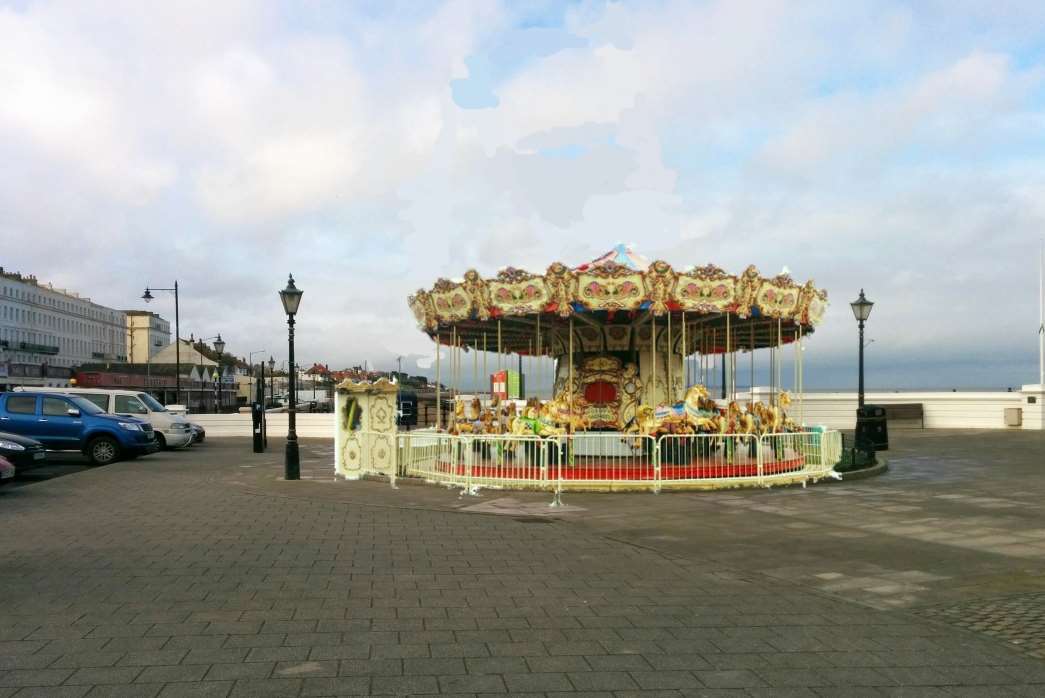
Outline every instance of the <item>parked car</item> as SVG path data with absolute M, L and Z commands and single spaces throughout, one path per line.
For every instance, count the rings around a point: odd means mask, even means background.
M 0 456 L 0 486 L 7 484 L 13 481 L 16 472 L 16 468 L 12 463 L 2 456 Z
M 154 452 L 159 448 L 151 424 L 137 418 L 107 414 L 91 402 L 77 396 L 58 393 L 9 392 L 0 394 L 0 429 L 40 441 L 48 450 L 81 451 L 96 465 L 104 465 L 122 458 L 131 458 Z
M 201 443 L 205 440 L 206 436 L 205 429 L 200 425 L 196 423 L 189 423 L 190 427 L 192 431 L 193 437 L 192 443 L 196 444 Z
M 43 444 L 33 439 L 6 432 L 0 432 L 0 457 L 4 457 L 17 467 L 21 471 L 25 471 L 44 463 L 46 459 L 46 450 Z
M 148 422 L 152 425 L 160 449 L 188 447 L 193 442 L 192 431 L 184 417 L 170 411 L 149 394 L 142 391 L 67 387 L 50 389 L 16 388 L 18 392 L 58 392 L 71 395 L 76 395 L 92 402 L 104 411 L 111 414 L 132 416 Z

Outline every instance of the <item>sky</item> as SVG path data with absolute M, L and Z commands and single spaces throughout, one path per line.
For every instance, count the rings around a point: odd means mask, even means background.
M 472 268 L 489 277 L 508 264 L 541 273 L 553 260 L 578 265 L 623 242 L 679 268 L 713 263 L 737 274 L 753 263 L 768 277 L 787 269 L 827 290 L 831 307 L 806 349 L 806 386 L 847 389 L 856 386 L 856 325 L 848 305 L 863 287 L 875 305 L 866 333 L 869 388 L 1005 387 L 1037 382 L 1038 254 L 1045 228 L 1045 3 L 1032 1 L 804 2 L 727 0 L 702 2 L 353 2 L 306 0 L 300 2 L 84 0 L 0 3 L 0 265 L 76 290 L 114 308 L 140 308 L 143 288 L 180 283 L 182 336 L 223 334 L 229 352 L 286 355 L 285 319 L 277 294 L 291 271 L 304 293 L 297 324 L 297 361 L 392 368 L 398 355 L 412 373 L 432 364 L 433 344 L 417 328 L 405 302 L 411 292 Z M 149 307 L 172 319 L 173 303 L 162 296 Z

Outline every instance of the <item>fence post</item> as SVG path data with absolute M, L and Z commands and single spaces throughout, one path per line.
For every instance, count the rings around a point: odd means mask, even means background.
M 563 506 L 561 497 L 562 489 L 562 474 L 564 461 L 564 457 L 562 452 L 563 446 L 561 439 L 562 437 L 557 437 L 556 447 L 558 452 L 558 456 L 556 464 L 556 468 L 557 478 L 552 501 L 549 506 L 555 508 Z
M 764 459 L 765 444 L 764 440 L 766 436 L 765 434 L 757 436 L 756 449 L 756 464 L 758 480 L 759 485 L 765 486 Z
M 539 443 L 540 456 L 539 457 L 539 481 L 544 484 L 547 480 L 548 460 L 548 453 L 549 449 L 547 447 L 551 442 L 550 440 L 546 441 L 542 439 Z
M 665 439 L 670 437 L 668 435 L 664 435 L 654 441 L 652 435 L 644 437 L 653 440 L 653 448 L 651 449 L 653 460 L 653 473 L 654 477 L 653 490 L 653 494 L 659 494 L 661 487 L 661 445 Z

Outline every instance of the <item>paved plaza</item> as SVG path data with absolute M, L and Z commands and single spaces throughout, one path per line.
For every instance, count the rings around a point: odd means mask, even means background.
M 481 490 L 476 497 L 442 487 L 333 481 L 331 443 L 304 441 L 302 482 L 281 482 L 281 442 L 257 456 L 246 439 L 212 440 L 197 448 L 78 472 L 0 492 L 0 696 L 73 696 L 581 695 L 590 696 L 1045 696 L 1045 545 L 1045 435 L 1036 432 L 918 432 L 895 433 L 886 475 L 801 488 L 660 494 L 566 494 L 564 508 L 550 509 L 547 494 Z

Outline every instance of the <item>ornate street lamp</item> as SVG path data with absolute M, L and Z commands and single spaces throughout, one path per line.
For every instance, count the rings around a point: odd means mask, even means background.
M 217 412 L 220 413 L 223 406 L 222 394 L 223 382 L 223 372 L 221 364 L 221 359 L 226 345 L 219 332 L 213 345 L 218 356 L 218 362 L 217 371 L 218 375 L 217 388 L 217 397 L 218 407 Z
M 181 380 L 180 371 L 180 343 L 178 283 L 176 280 L 172 288 L 155 288 L 151 290 L 173 292 L 175 303 L 175 336 L 176 358 L 176 395 L 175 404 L 181 404 L 180 393 Z M 147 286 L 141 298 L 147 303 L 154 299 L 149 287 Z
M 287 287 L 279 292 L 284 310 L 287 315 L 288 331 L 288 345 L 289 353 L 288 362 L 291 367 L 289 389 L 289 405 L 288 410 L 289 424 L 285 455 L 285 480 L 298 480 L 300 475 L 299 454 L 296 432 L 295 412 L 296 408 L 296 385 L 294 353 L 294 332 L 295 318 L 303 292 L 297 288 L 291 273 L 289 277 Z
M 869 317 L 874 303 L 866 299 L 862 288 L 858 298 L 850 304 L 859 327 L 858 394 L 858 408 L 862 408 L 864 403 L 864 323 Z

